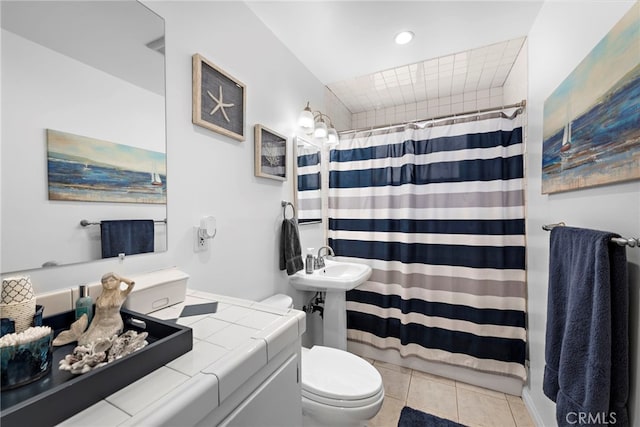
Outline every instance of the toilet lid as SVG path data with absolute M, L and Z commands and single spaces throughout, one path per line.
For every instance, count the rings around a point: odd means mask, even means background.
M 302 348 L 302 387 L 305 392 L 326 398 L 338 400 L 361 400 L 378 394 L 382 387 L 382 379 L 378 371 L 370 364 L 359 357 L 345 351 L 321 346 L 315 346 L 310 349 Z

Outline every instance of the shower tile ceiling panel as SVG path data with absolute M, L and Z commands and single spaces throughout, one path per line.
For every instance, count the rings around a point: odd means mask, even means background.
M 444 98 L 502 86 L 524 41 L 542 6 L 544 0 L 493 0 L 345 1 L 323 1 L 319 0 L 289 1 L 251 0 L 244 2 L 254 13 L 293 54 L 354 113 Z M 398 46 L 393 41 L 394 35 L 401 30 L 412 30 L 416 36 L 408 45 Z
M 458 95 L 468 92 L 473 92 L 502 87 L 523 45 L 525 37 L 507 41 L 446 56 L 427 60 L 337 82 L 328 84 L 328 88 L 336 95 L 351 112 L 355 113 Z

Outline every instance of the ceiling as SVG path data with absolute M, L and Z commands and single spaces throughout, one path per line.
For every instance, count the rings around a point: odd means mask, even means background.
M 248 6 L 316 77 L 332 91 L 352 113 L 417 102 L 502 86 L 542 5 L 543 0 L 531 1 L 520 0 L 502 1 L 436 1 L 424 0 L 420 1 L 261 1 L 247 2 Z M 411 30 L 416 36 L 409 44 L 400 46 L 394 43 L 394 35 L 401 30 Z

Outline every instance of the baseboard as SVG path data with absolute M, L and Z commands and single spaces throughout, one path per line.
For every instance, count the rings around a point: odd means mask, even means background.
M 529 389 L 525 387 L 522 392 L 522 399 L 528 411 L 536 426 L 537 427 L 545 427 L 542 418 L 539 413 L 536 406 L 533 402 L 533 400 L 529 392 Z

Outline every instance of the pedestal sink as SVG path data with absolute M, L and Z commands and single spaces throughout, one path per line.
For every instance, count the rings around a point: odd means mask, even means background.
M 365 282 L 371 276 L 372 270 L 370 266 L 362 264 L 336 261 L 325 259 L 325 267 L 316 270 L 311 274 L 306 274 L 304 270 L 297 272 L 288 279 L 294 288 L 304 291 L 326 292 L 323 322 L 323 337 L 325 346 L 346 350 L 347 345 L 346 330 L 346 305 L 345 292 L 352 289 Z

